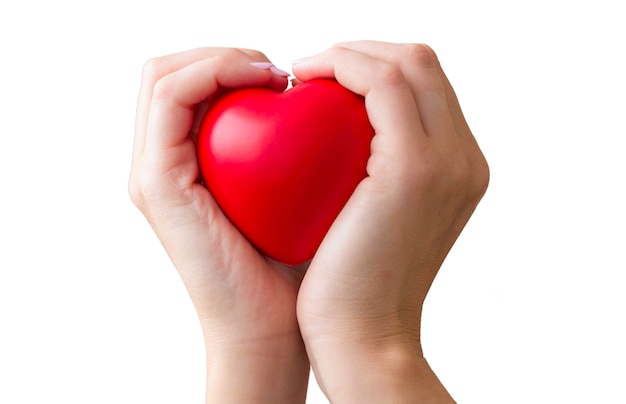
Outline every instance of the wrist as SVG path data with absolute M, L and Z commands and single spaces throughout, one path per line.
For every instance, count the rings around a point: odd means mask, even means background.
M 282 345 L 278 343 L 253 343 L 245 345 L 223 346 L 214 348 L 207 346 L 206 403 L 240 403 L 244 402 L 265 403 L 305 403 L 310 368 L 306 352 L 301 344 L 300 349 L 294 349 L 288 345 Z
M 455 403 L 423 357 L 419 342 L 411 341 L 384 342 L 378 345 L 371 343 L 336 343 L 328 342 L 324 345 L 320 344 L 315 348 L 311 348 L 311 363 L 320 386 L 332 403 L 375 403 L 382 402 L 405 403 Z

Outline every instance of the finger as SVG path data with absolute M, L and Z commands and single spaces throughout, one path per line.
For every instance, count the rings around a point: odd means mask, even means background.
M 447 76 L 444 71 L 443 76 L 447 103 L 449 108 L 451 112 L 452 119 L 457 130 L 457 133 L 462 137 L 474 139 L 463 113 L 457 96 Z
M 216 48 L 198 48 L 174 54 L 155 58 L 148 61 L 144 66 L 142 76 L 142 81 L 137 104 L 135 130 L 135 146 L 134 144 L 135 155 L 143 151 L 148 118 L 148 112 L 150 107 L 154 86 L 156 82 L 166 75 L 178 70 L 192 63 L 212 57 L 237 54 L 243 57 L 247 56 L 249 62 L 270 62 L 263 53 L 254 50 L 246 49 Z
M 263 86 L 281 92 L 285 90 L 288 84 L 288 77 L 291 75 L 287 72 L 279 69 L 267 60 L 266 62 L 251 62 L 251 64 L 261 69 L 268 70 L 272 73 L 269 81 Z M 211 97 L 213 99 L 204 101 L 196 105 L 194 116 L 194 121 L 191 130 L 191 134 L 195 139 L 205 114 L 211 108 L 212 102 L 218 99 L 221 95 L 233 89 L 223 88 L 218 90 L 218 92 Z
M 355 50 L 382 59 L 399 67 L 406 78 L 414 95 L 422 123 L 427 134 L 432 136 L 438 134 L 451 134 L 455 132 L 450 130 L 454 128 L 452 113 L 449 107 L 443 71 L 436 55 L 431 48 L 423 44 L 396 44 L 384 42 L 368 41 L 339 43 L 335 47 L 343 47 Z
M 365 97 L 366 106 L 369 119 L 376 133 L 375 142 L 391 148 L 391 153 L 397 156 L 407 150 L 412 149 L 415 142 L 422 143 L 427 141 L 417 110 L 416 104 L 411 89 L 401 71 L 394 65 L 386 61 L 356 50 L 340 47 L 334 47 L 316 56 L 297 62 L 293 67 L 293 71 L 298 80 L 304 81 L 316 78 L 334 78 L 346 88 Z
M 197 61 L 163 77 L 155 84 L 150 106 L 145 145 L 146 152 L 157 153 L 163 153 L 168 149 L 186 143 L 192 123 L 195 105 L 205 100 L 213 94 L 221 87 L 233 88 L 251 86 L 263 86 L 271 80 L 273 75 L 271 71 L 257 68 L 247 63 L 247 59 L 231 55 L 223 55 Z

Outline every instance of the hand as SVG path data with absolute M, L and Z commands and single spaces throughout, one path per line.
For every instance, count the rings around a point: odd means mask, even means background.
M 323 53 L 295 64 L 293 71 L 299 81 L 323 77 L 334 77 L 347 88 L 365 97 L 368 115 L 376 133 L 371 146 L 371 155 L 367 167 L 368 177 L 362 181 L 326 236 L 305 275 L 298 298 L 298 318 L 311 363 L 321 387 L 333 402 L 446 402 L 453 401 L 422 356 L 420 337 L 420 317 L 424 299 L 443 261 L 487 188 L 489 173 L 487 164 L 463 116 L 456 97 L 433 51 L 425 45 L 399 45 L 375 42 L 355 42 L 338 45 Z
M 309 372 L 309 365 L 296 318 L 296 297 L 303 270 L 284 267 L 261 256 L 225 217 L 205 187 L 200 182 L 193 135 L 208 104 L 221 89 L 251 86 L 266 86 L 281 91 L 287 87 L 287 75 L 269 66 L 269 62 L 263 54 L 248 50 L 203 48 L 155 59 L 145 65 L 137 111 L 134 152 L 129 187 L 130 197 L 147 218 L 182 277 L 199 317 L 206 342 L 207 364 L 207 402 L 304 402 Z M 255 67 L 252 62 L 266 62 Z

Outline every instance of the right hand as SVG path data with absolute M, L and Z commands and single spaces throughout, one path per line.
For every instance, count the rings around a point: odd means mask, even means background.
M 466 123 L 455 95 L 433 51 L 425 45 L 403 45 L 364 41 L 341 44 L 294 65 L 293 72 L 300 81 L 326 77 L 335 78 L 345 87 L 365 97 L 367 112 L 375 132 L 367 168 L 368 177 L 362 181 L 332 226 L 313 259 L 302 284 L 298 299 L 298 318 L 311 363 L 322 388 L 334 402 L 404 402 L 400 397 L 424 398 L 436 393 L 445 401 L 450 399 L 422 356 L 420 334 L 421 309 L 426 295 L 444 259 L 470 217 L 487 187 L 489 174 L 487 163 Z

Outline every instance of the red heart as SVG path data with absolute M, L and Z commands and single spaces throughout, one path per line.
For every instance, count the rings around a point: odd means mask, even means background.
M 370 144 L 374 133 L 365 110 L 364 99 L 331 80 L 310 80 L 283 93 L 266 88 L 247 88 L 234 91 L 217 100 L 202 122 L 197 142 L 199 163 L 204 182 L 224 213 L 246 238 L 263 253 L 280 262 L 291 265 L 302 263 L 312 258 L 328 230 L 358 184 L 366 175 L 366 166 L 370 153 Z

